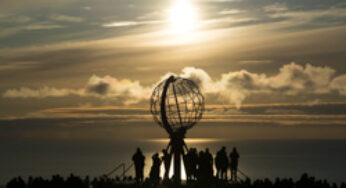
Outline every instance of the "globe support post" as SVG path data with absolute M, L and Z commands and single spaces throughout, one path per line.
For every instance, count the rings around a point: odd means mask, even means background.
M 187 153 L 188 149 L 184 141 L 184 138 L 186 131 L 185 129 L 179 129 L 181 130 L 177 131 L 170 135 L 171 139 L 169 144 L 167 148 L 171 148 L 170 156 L 173 156 L 174 160 L 174 170 L 173 181 L 178 184 L 182 183 L 181 182 L 181 160 L 183 159 L 184 162 L 184 157 L 185 153 L 184 149 L 185 149 Z

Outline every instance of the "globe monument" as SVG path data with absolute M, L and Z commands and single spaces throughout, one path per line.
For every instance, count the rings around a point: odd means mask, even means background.
M 191 80 L 175 76 L 171 76 L 164 80 L 155 87 L 152 94 L 150 102 L 151 104 L 151 112 L 155 121 L 163 128 L 166 130 L 170 137 L 170 141 L 166 149 L 169 153 L 169 156 L 174 158 L 173 162 L 174 166 L 173 180 L 177 183 L 181 183 L 181 161 L 184 155 L 189 150 L 184 140 L 185 135 L 187 130 L 193 127 L 202 117 L 204 109 L 204 98 L 197 84 L 196 84 Z

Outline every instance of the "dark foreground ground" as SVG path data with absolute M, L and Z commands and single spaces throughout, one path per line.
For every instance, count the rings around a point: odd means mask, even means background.
M 142 183 L 137 183 L 130 177 L 120 181 L 120 177 L 115 179 L 106 177 L 95 178 L 90 181 L 89 177 L 83 178 L 77 176 L 71 175 L 68 178 L 64 178 L 58 175 L 53 176 L 51 179 L 44 179 L 40 177 L 29 177 L 27 181 L 25 181 L 20 177 L 14 178 L 6 184 L 6 188 L 138 188 L 152 188 L 156 187 L 163 188 L 172 188 L 176 187 L 187 188 L 198 188 L 202 187 L 221 188 L 346 188 L 346 183 L 344 182 L 338 185 L 335 183 L 328 182 L 327 180 L 320 180 L 310 176 L 307 174 L 303 174 L 299 180 L 294 181 L 290 178 L 283 178 L 285 179 L 276 178 L 273 182 L 268 179 L 250 181 L 250 179 L 242 180 L 235 182 L 226 181 L 222 180 L 218 180 L 213 177 L 209 178 L 204 177 L 196 181 L 184 182 L 180 185 L 175 184 L 169 180 L 166 180 L 157 182 L 147 179 Z

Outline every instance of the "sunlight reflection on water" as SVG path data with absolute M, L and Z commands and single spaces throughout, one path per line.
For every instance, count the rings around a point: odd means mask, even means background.
M 210 143 L 215 142 L 222 142 L 227 141 L 226 139 L 210 138 L 187 138 L 185 139 L 184 139 L 187 144 L 191 143 L 196 144 Z M 142 140 L 142 141 L 158 143 L 169 143 L 170 140 L 167 138 L 156 138 L 152 139 L 148 139 Z

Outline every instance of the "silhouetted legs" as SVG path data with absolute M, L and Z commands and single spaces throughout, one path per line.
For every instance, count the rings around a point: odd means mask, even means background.
M 232 168 L 231 166 L 231 181 L 233 181 L 237 182 L 237 168 Z
M 165 168 L 164 179 L 168 179 L 169 177 L 170 166 L 171 160 L 171 153 L 170 155 L 166 149 L 165 149 L 161 151 L 163 152 L 162 160 L 164 163 Z
M 240 157 L 239 153 L 238 153 L 236 148 L 234 147 L 231 153 L 230 154 L 230 160 L 231 158 L 230 162 L 231 176 L 231 180 L 236 182 L 237 180 L 237 173 L 238 165 L 238 161 Z
M 221 179 L 227 180 L 228 179 L 227 174 L 227 168 L 223 168 L 225 169 L 221 169 Z

